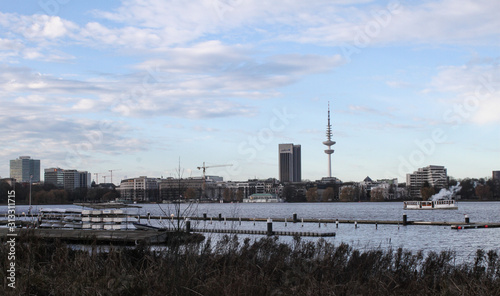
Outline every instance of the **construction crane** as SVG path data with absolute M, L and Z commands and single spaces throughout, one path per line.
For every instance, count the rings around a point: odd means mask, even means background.
M 99 184 L 99 179 L 98 181 L 99 174 L 105 174 L 103 173 L 94 173 L 96 180 L 96 185 Z
M 113 171 L 117 171 L 122 169 L 111 169 L 113 170 L 108 170 L 110 173 L 110 183 L 114 183 L 112 181 L 113 174 Z
M 202 197 L 206 196 L 205 195 L 206 180 L 206 176 L 205 173 L 207 168 L 221 167 L 232 166 L 232 164 L 216 165 L 207 166 L 206 167 L 205 162 L 203 162 L 203 166 L 197 167 L 198 170 L 202 170 L 203 174 L 202 194 Z

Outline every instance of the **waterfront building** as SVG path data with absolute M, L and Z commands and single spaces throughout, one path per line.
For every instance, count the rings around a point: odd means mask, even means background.
M 159 196 L 159 179 L 155 178 L 149 178 L 146 176 L 141 176 L 137 178 L 130 178 L 122 180 L 119 187 L 116 188 L 119 193 L 122 200 L 131 201 L 156 201 Z
M 29 156 L 20 156 L 19 158 L 14 160 L 10 160 L 10 178 L 16 179 L 17 182 L 40 182 L 40 160 L 33 159 Z
M 245 203 L 265 203 L 270 202 L 274 203 L 278 202 L 282 202 L 284 201 L 275 194 L 271 193 L 256 193 L 251 195 L 247 198 L 244 198 L 243 201 Z
M 408 188 L 411 199 L 420 199 L 422 198 L 420 190 L 426 183 L 430 186 L 435 188 L 437 193 L 441 188 L 446 188 L 448 184 L 447 170 L 444 166 L 430 165 L 424 168 L 420 168 L 412 174 L 407 174 L 406 179 L 407 188 Z
M 44 183 L 51 184 L 55 185 L 58 188 L 63 188 L 67 190 L 71 191 L 77 188 L 91 188 L 91 175 L 88 171 L 69 170 L 58 168 L 48 168 L 44 170 Z
M 295 145 L 290 143 L 288 144 L 279 144 L 279 177 L 281 182 L 301 182 L 301 145 Z

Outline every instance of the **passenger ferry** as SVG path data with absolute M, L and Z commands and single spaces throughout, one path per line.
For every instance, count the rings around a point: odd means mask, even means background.
M 458 205 L 455 200 L 436 200 L 434 201 L 405 201 L 404 204 L 404 209 L 407 210 L 456 210 L 458 209 Z

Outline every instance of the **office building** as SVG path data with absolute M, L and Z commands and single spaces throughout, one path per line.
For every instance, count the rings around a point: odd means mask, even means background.
M 149 178 L 146 176 L 141 176 L 137 178 L 131 178 L 122 180 L 119 187 L 116 188 L 119 192 L 122 200 L 135 201 L 157 201 L 159 194 L 159 178 Z
M 279 144 L 279 176 L 280 182 L 301 182 L 301 145 L 296 145 L 289 143 L 291 144 Z
M 500 182 L 500 171 L 492 171 L 492 179 L 497 182 Z
M 60 168 L 48 168 L 44 170 L 44 183 L 48 184 L 52 184 L 56 186 L 58 188 L 64 188 L 64 170 Z
M 89 188 L 91 185 L 91 175 L 88 171 L 68 170 L 57 168 L 49 168 L 44 170 L 44 182 L 48 184 L 54 184 L 58 188 L 63 188 L 67 190 L 73 190 L 77 188 Z
M 10 178 L 16 179 L 17 182 L 40 182 L 40 160 L 31 159 L 31 156 L 20 156 L 19 158 L 14 160 L 10 160 Z

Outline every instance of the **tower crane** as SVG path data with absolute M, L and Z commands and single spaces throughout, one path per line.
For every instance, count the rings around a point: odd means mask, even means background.
M 98 180 L 99 174 L 105 174 L 101 172 L 102 173 L 94 173 L 96 180 L 96 185 L 99 184 L 99 178 Z
M 108 170 L 110 173 L 110 183 L 114 183 L 112 181 L 113 174 L 113 171 L 117 171 L 122 169 L 111 169 L 113 170 Z
M 203 162 L 203 166 L 201 166 L 197 167 L 198 170 L 202 170 L 203 174 L 202 194 L 202 197 L 206 196 L 205 195 L 206 180 L 206 176 L 205 173 L 207 168 L 221 167 L 232 166 L 234 165 L 230 164 L 216 165 L 207 166 L 206 167 L 205 162 Z

